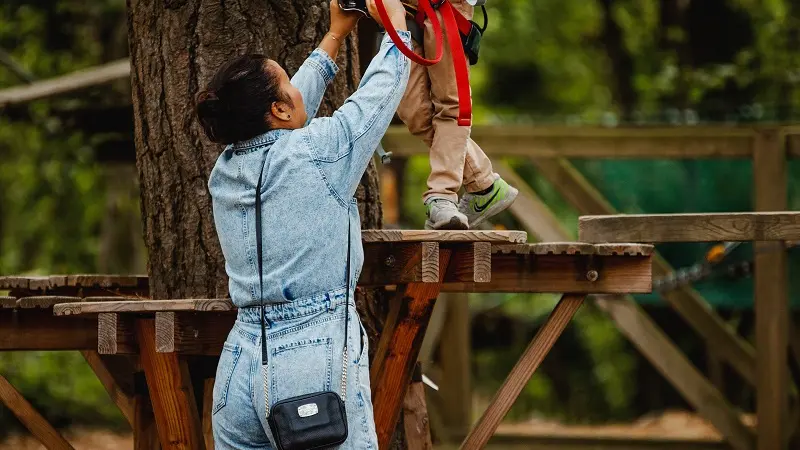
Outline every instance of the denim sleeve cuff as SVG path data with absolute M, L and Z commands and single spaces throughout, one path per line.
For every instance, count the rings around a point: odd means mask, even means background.
M 403 43 L 409 48 L 413 48 L 411 33 L 409 31 L 401 30 L 395 30 Z M 388 33 L 385 33 L 383 40 L 383 44 L 388 42 L 393 43 Z
M 337 73 L 339 69 L 337 65 L 327 53 L 317 47 L 311 54 L 308 59 L 323 78 L 326 84 L 330 83 Z

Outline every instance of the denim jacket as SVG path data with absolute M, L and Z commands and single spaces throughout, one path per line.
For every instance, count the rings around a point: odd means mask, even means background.
M 343 292 L 346 285 L 346 264 L 348 219 L 351 224 L 351 260 L 350 289 L 354 289 L 363 265 L 360 220 L 354 194 L 361 178 L 376 148 L 389 125 L 406 88 L 411 63 L 388 38 L 384 37 L 379 51 L 370 64 L 358 88 L 331 117 L 314 118 L 327 87 L 338 71 L 337 64 L 324 52 L 316 48 L 291 79 L 292 84 L 301 91 L 309 119 L 303 128 L 292 130 L 274 130 L 249 140 L 227 146 L 215 163 L 208 184 L 212 199 L 215 226 L 224 256 L 232 302 L 240 308 L 259 305 L 259 282 L 256 256 L 254 203 L 256 185 L 263 165 L 262 189 L 259 196 L 262 203 L 264 303 L 280 303 Z M 399 32 L 406 45 L 411 46 L 410 33 Z

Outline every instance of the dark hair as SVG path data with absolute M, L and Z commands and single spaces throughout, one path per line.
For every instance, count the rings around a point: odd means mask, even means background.
M 265 69 L 267 57 L 257 54 L 248 54 L 234 58 L 220 67 L 206 88 L 198 94 L 196 102 L 196 112 L 206 135 L 211 141 L 222 144 L 229 144 L 253 138 L 270 130 L 271 126 L 267 119 L 272 103 L 279 101 L 290 103 L 290 99 L 280 90 L 278 78 L 274 71 Z

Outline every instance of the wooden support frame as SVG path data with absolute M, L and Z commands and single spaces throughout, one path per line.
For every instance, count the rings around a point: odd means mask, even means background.
M 754 278 L 756 334 L 756 347 L 758 352 L 756 409 L 758 420 L 758 450 L 772 450 L 785 449 L 788 424 L 788 369 L 787 365 L 789 320 L 788 285 L 788 264 L 786 252 L 782 245 L 775 249 L 777 243 L 755 242 L 755 274 Z M 753 163 L 753 170 L 755 190 L 755 208 L 760 211 L 783 211 L 787 205 L 787 164 L 785 136 L 776 130 L 766 130 L 757 135 Z M 760 236 L 756 239 L 763 241 L 769 236 Z
M 385 348 L 381 360 L 374 359 L 371 375 L 373 407 L 379 448 L 388 448 L 402 409 L 401 408 L 411 377 L 413 367 L 416 363 L 431 313 L 441 287 L 440 283 L 411 283 L 397 291 L 402 301 L 394 317 L 382 333 L 378 348 Z M 447 269 L 452 251 L 444 249 L 439 252 L 439 270 L 442 277 Z
M 98 327 L 96 318 L 86 316 L 82 317 L 62 318 L 53 316 L 52 310 L 36 308 L 23 310 L 12 310 L 4 309 L 0 310 L 0 351 L 74 350 L 96 350 L 98 345 Z
M 156 312 L 155 317 L 155 329 L 156 351 L 160 353 L 170 353 L 175 352 L 194 355 L 219 355 L 222 349 L 225 340 L 235 321 L 236 315 L 231 313 L 206 314 L 175 312 Z
M 14 387 L 4 376 L 0 375 L 0 399 L 33 435 L 49 450 L 75 450 L 72 446 Z
M 485 412 L 463 442 L 460 448 L 464 450 L 478 450 L 485 446 L 523 389 L 574 315 L 583 303 L 586 294 L 569 294 L 563 296 L 550 315 L 545 323 L 535 336 L 493 398 Z
M 617 327 L 664 376 L 701 415 L 712 423 L 738 449 L 752 449 L 754 444 L 752 434 L 740 421 L 737 414 L 726 401 L 724 397 L 688 360 L 677 347 L 655 324 L 630 296 L 609 298 L 596 301 L 597 306 L 606 312 Z M 576 200 L 594 198 L 598 204 L 602 204 L 596 191 L 587 191 L 588 196 L 581 197 L 578 189 L 566 191 L 572 195 L 576 195 Z M 562 238 L 568 234 L 560 225 L 551 227 L 548 232 Z M 527 192 L 520 190 L 521 195 L 535 196 L 532 190 Z M 552 222 L 545 220 L 539 221 L 533 220 L 545 226 Z M 714 330 L 721 332 L 726 329 L 720 326 Z M 567 180 L 582 180 L 569 176 Z M 537 235 L 538 230 L 528 230 Z M 752 374 L 755 370 L 754 366 L 750 366 Z M 689 305 L 700 304 L 689 301 Z
M 699 335 L 703 337 L 711 350 L 723 358 L 746 380 L 755 386 L 755 373 L 756 367 L 755 348 L 748 342 L 736 334 L 694 289 L 688 286 L 682 286 L 662 296 Z M 616 212 L 610 204 L 569 162 L 562 160 L 533 159 L 532 161 L 541 175 L 547 178 L 581 214 L 615 214 Z M 672 267 L 656 253 L 653 263 L 652 271 L 654 275 L 662 276 L 672 272 Z
M 86 350 L 81 352 L 82 356 L 98 378 L 111 399 L 115 404 L 131 426 L 135 426 L 135 391 L 133 371 L 121 366 L 119 359 L 114 360 L 107 356 L 102 356 L 96 351 Z
M 204 450 L 205 446 L 200 418 L 189 372 L 188 363 L 180 359 L 176 353 L 156 353 L 155 326 L 154 319 L 137 319 L 135 326 L 137 339 L 139 344 L 141 362 L 146 378 L 157 431 L 162 447 L 171 449 Z
M 98 313 L 98 353 L 102 355 L 125 354 L 134 354 L 138 352 L 138 345 L 135 338 L 134 323 L 134 317 L 115 313 Z

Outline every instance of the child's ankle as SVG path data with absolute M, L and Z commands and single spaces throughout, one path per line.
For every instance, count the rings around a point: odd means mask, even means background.
M 489 187 L 483 190 L 477 192 L 471 193 L 474 195 L 484 195 L 490 193 L 494 187 L 494 183 L 492 183 Z

